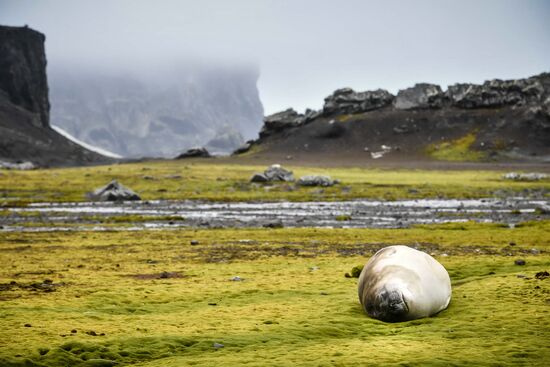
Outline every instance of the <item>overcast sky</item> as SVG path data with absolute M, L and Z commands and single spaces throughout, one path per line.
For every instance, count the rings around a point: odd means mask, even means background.
M 321 108 L 324 98 L 337 88 L 347 86 L 360 90 L 384 88 L 394 93 L 417 82 L 433 82 L 445 87 L 456 82 L 479 82 L 492 78 L 520 78 L 550 70 L 550 1 L 546 0 L 408 0 L 383 0 L 377 1 L 355 0 L 163 0 L 96 0 L 90 1 L 68 0 L 0 0 L 0 24 L 27 25 L 47 34 L 47 57 L 51 66 L 80 65 L 121 69 L 149 69 L 180 60 L 214 60 L 221 63 L 257 63 L 260 69 L 259 89 L 266 113 L 271 113 L 291 106 L 302 111 L 305 107 Z

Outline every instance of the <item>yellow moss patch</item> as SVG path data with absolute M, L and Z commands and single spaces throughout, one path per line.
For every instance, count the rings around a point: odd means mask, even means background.
M 427 147 L 427 153 L 432 157 L 439 160 L 452 161 L 480 161 L 487 157 L 484 152 L 472 150 L 472 146 L 476 140 L 476 133 L 472 132 L 460 138 L 450 141 L 432 144 Z
M 299 201 L 322 200 L 345 200 L 362 198 L 377 199 L 431 198 L 436 197 L 461 198 L 474 198 L 494 196 L 495 192 L 502 189 L 514 192 L 525 190 L 550 190 L 550 181 L 528 182 L 511 182 L 501 178 L 504 172 L 492 171 L 466 171 L 396 170 L 349 168 L 316 168 L 284 165 L 294 171 L 295 177 L 311 174 L 324 174 L 340 180 L 342 184 L 320 190 L 313 188 L 301 187 L 291 183 L 278 183 L 267 185 L 249 183 L 252 173 L 264 171 L 265 166 L 225 164 L 215 160 L 201 162 L 166 161 L 105 166 L 38 170 L 34 171 L 6 171 L 0 178 L 0 206 L 21 206 L 30 202 L 51 201 L 86 201 L 85 194 L 115 179 L 134 190 L 145 200 L 166 199 L 196 199 L 226 201 L 263 201 L 284 200 Z
M 544 365 L 550 356 L 547 344 L 550 334 L 550 279 L 540 280 L 533 278 L 536 272 L 550 269 L 550 222 L 525 223 L 513 229 L 495 225 L 469 223 L 394 230 L 269 229 L 146 231 L 142 232 L 0 233 L 0 335 L 0 366 L 112 365 L 112 361 L 125 365 L 149 366 L 216 365 L 288 366 L 361 365 Z M 386 244 L 406 244 L 418 246 L 431 253 L 449 270 L 453 284 L 453 298 L 450 308 L 435 317 L 397 324 L 388 324 L 365 317 L 357 299 L 356 280 L 343 276 L 354 266 L 364 263 L 375 250 Z M 43 281 L 49 279 L 55 291 L 32 290 L 26 287 Z M 518 256 L 526 260 L 526 266 L 513 265 Z M 162 272 L 178 273 L 180 277 L 161 277 Z M 214 343 L 224 344 L 224 348 L 213 348 Z M 532 255 L 531 248 L 535 248 L 541 253 Z M 244 281 L 231 281 L 237 275 Z

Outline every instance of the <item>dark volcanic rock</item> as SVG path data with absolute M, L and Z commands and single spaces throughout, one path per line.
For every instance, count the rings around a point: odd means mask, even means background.
M 332 95 L 325 98 L 325 103 L 323 109 L 324 116 L 339 113 L 345 113 L 352 114 L 365 112 L 382 108 L 391 104 L 394 98 L 394 96 L 387 91 L 382 89 L 374 90 L 376 91 L 356 92 L 350 88 L 343 88 L 335 91 Z
M 90 200 L 99 201 L 117 201 L 138 200 L 142 200 L 135 192 L 119 183 L 117 180 L 114 180 L 105 186 L 97 189 L 92 192 L 87 194 L 87 196 Z
M 506 105 L 522 105 L 537 102 L 542 102 L 542 98 L 545 93 L 545 89 L 540 80 L 536 77 L 532 77 L 527 79 L 509 80 L 502 80 L 496 79 L 488 81 L 481 85 L 471 84 L 456 84 L 448 87 L 447 95 L 450 99 L 452 104 L 457 107 L 466 108 L 496 107 Z
M 49 113 L 48 88 L 46 74 L 46 60 L 44 46 L 45 38 L 43 34 L 26 27 L 12 27 L 0 26 L 0 99 L 4 99 L 3 103 L 9 102 L 14 105 L 22 108 L 32 114 L 31 124 L 38 127 L 49 127 Z
M 192 148 L 181 154 L 176 157 L 176 159 L 193 158 L 207 158 L 212 157 L 206 148 Z
M 414 109 L 439 108 L 443 106 L 445 95 L 439 86 L 432 84 L 420 83 L 413 87 L 402 90 L 399 91 L 394 101 L 394 107 L 398 109 L 405 109 L 403 110 Z
M 45 35 L 26 27 L 14 27 L 0 26 L 0 159 L 13 162 L 25 160 L 41 165 L 70 165 L 113 161 L 108 158 L 87 150 L 65 138 L 50 128 L 49 119 L 48 85 L 46 75 L 46 58 L 44 49 Z
M 264 137 L 270 135 L 274 132 L 283 130 L 292 127 L 298 126 L 305 121 L 305 116 L 301 114 L 290 108 L 286 110 L 264 117 L 264 124 L 260 132 L 260 137 Z

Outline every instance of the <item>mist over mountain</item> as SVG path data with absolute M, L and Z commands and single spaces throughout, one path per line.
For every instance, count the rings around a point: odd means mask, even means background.
M 170 67 L 162 66 L 144 68 L 139 72 L 130 69 L 125 71 L 100 69 L 49 67 L 51 114 L 51 124 L 62 128 L 75 137 L 87 143 L 126 157 L 158 156 L 171 157 L 188 148 L 207 145 L 213 152 L 230 152 L 244 141 L 256 137 L 262 123 L 263 111 L 257 87 L 259 73 L 256 67 L 248 65 L 208 65 L 189 62 Z

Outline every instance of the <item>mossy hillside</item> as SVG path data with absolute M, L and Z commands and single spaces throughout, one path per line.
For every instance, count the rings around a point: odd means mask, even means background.
M 534 222 L 512 229 L 496 225 L 468 223 L 459 225 L 422 226 L 403 230 L 254 229 L 238 230 L 189 230 L 130 233 L 108 232 L 1 233 L 0 242 L 0 283 L 16 282 L 21 285 L 50 279 L 57 288 L 52 292 L 32 291 L 21 286 L 0 291 L 0 364 L 10 366 L 113 365 L 112 360 L 122 365 L 156 366 L 263 365 L 380 365 L 542 365 L 550 357 L 546 342 L 550 336 L 550 279 L 534 279 L 534 273 L 550 268 L 550 223 Z M 356 296 L 356 280 L 343 276 L 355 265 L 363 264 L 378 247 L 394 243 L 414 245 L 432 253 L 449 271 L 454 286 L 451 307 L 435 317 L 398 324 L 387 324 L 368 318 L 363 313 Z M 165 271 L 179 275 L 164 279 L 157 275 Z M 513 265 L 518 256 L 526 260 L 526 266 Z M 212 343 L 222 343 L 225 348 L 215 349 Z M 237 275 L 244 281 L 230 281 Z
M 429 156 L 438 160 L 451 161 L 480 161 L 486 159 L 487 157 L 486 153 L 473 149 L 472 147 L 476 140 L 477 136 L 476 132 L 472 132 L 460 138 L 453 140 L 440 143 L 435 143 L 428 146 L 426 150 Z
M 453 171 L 397 170 L 350 168 L 320 168 L 289 166 L 297 177 L 308 174 L 324 174 L 340 180 L 342 184 L 324 189 L 301 187 L 291 183 L 257 184 L 249 182 L 251 174 L 265 170 L 265 166 L 254 166 L 219 163 L 216 159 L 208 162 L 185 163 L 181 161 L 165 161 L 105 166 L 55 169 L 44 169 L 32 171 L 3 171 L 0 177 L 0 205 L 7 206 L 25 205 L 30 202 L 57 201 L 84 201 L 86 193 L 104 185 L 115 178 L 138 193 L 144 200 L 165 199 L 193 199 L 227 201 L 264 201 L 283 200 L 300 201 L 323 200 L 344 200 L 362 198 L 389 200 L 411 198 L 470 198 L 491 197 L 503 190 L 509 193 L 525 194 L 527 190 L 544 191 L 547 196 L 550 189 L 550 180 L 534 182 L 513 182 L 501 179 L 504 172 L 492 171 Z

